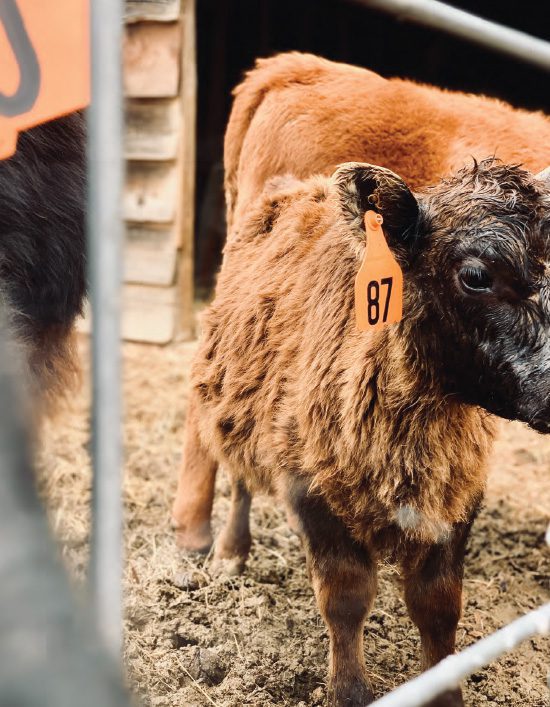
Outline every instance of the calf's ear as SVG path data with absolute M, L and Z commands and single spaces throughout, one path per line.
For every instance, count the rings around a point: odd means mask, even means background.
M 545 182 L 549 185 L 550 185 L 550 166 L 535 175 L 538 180 Z
M 381 214 L 384 220 L 383 229 L 396 245 L 400 243 L 405 245 L 412 244 L 416 239 L 419 214 L 419 206 L 417 200 L 405 182 L 391 170 L 371 164 L 350 162 L 340 165 L 332 176 L 344 217 L 357 228 L 364 229 L 364 215 L 366 211 L 373 210 Z

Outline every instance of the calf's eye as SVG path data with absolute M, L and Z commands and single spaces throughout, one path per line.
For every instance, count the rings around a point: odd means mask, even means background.
M 492 289 L 493 279 L 487 270 L 481 267 L 466 266 L 460 270 L 459 277 L 460 282 L 464 290 L 470 293 L 478 293 L 490 291 Z

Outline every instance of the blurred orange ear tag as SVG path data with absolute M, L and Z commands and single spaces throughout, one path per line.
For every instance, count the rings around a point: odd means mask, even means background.
M 403 277 L 402 272 L 387 243 L 382 229 L 383 217 L 369 209 L 365 214 L 366 246 L 364 258 L 355 280 L 355 303 L 356 323 L 359 330 L 364 331 L 380 328 L 387 324 L 398 322 L 402 319 Z
M 89 21 L 89 0 L 0 0 L 0 159 L 7 158 L 15 152 L 18 132 L 88 105 L 90 96 Z

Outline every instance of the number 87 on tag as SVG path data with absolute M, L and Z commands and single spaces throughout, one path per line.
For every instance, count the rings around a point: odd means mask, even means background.
M 402 317 L 403 283 L 403 277 L 402 272 L 386 241 L 382 228 L 383 217 L 370 210 L 365 213 L 366 246 L 364 258 L 355 280 L 355 303 L 356 323 L 359 330 L 364 331 L 379 329 L 386 325 L 400 321 Z

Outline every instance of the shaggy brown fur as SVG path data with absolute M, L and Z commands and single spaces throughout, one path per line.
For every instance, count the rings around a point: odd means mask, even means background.
M 217 463 L 222 463 L 233 477 L 232 512 L 216 546 L 216 556 L 242 570 L 251 542 L 247 518 L 253 489 L 274 491 L 288 504 L 289 518 L 303 538 L 315 594 L 331 638 L 329 692 L 334 705 L 364 705 L 373 698 L 363 673 L 362 626 L 376 592 L 376 561 L 388 553 L 401 563 L 407 608 L 421 635 L 423 668 L 429 667 L 453 651 L 461 603 L 462 563 L 468 532 L 485 485 L 485 464 L 492 437 L 492 422 L 484 410 L 526 421 L 540 431 L 550 430 L 549 258 L 549 188 L 522 170 L 492 162 L 470 166 L 416 200 L 402 180 L 388 170 L 358 165 L 342 166 L 330 181 L 316 176 L 304 184 L 296 180 L 333 171 L 339 163 L 357 159 L 390 167 L 417 189 L 435 183 L 453 169 L 491 155 L 538 170 L 550 163 L 550 122 L 544 115 L 516 110 L 499 101 L 442 90 L 397 79 L 386 80 L 369 71 L 295 53 L 261 61 L 238 88 L 226 136 L 225 157 L 229 236 L 215 301 L 205 316 L 203 338 L 194 370 L 184 460 L 173 514 L 180 544 L 189 549 L 208 549 L 212 540 L 209 520 Z M 364 249 L 363 213 L 373 207 L 383 213 L 385 234 L 405 274 L 404 321 L 375 333 L 359 333 L 354 322 L 353 283 Z M 462 706 L 460 689 L 434 699 L 433 707 Z
M 235 99 L 225 138 L 226 195 L 229 226 L 238 202 L 244 213 L 247 202 L 256 198 L 267 180 L 274 175 L 290 173 L 301 179 L 317 173 L 330 174 L 341 162 L 356 161 L 382 165 L 396 172 L 415 189 L 434 184 L 443 176 L 471 161 L 472 156 L 479 160 L 495 155 L 505 162 L 521 164 L 536 173 L 550 164 L 550 121 L 544 114 L 515 109 L 495 99 L 449 91 L 396 78 L 386 79 L 371 71 L 330 61 L 309 54 L 289 53 L 258 61 L 256 67 L 235 90 Z
M 550 189 L 527 172 L 490 161 L 468 168 L 416 199 L 395 173 L 369 165 L 343 164 L 330 179 L 316 176 L 305 182 L 285 178 L 272 181 L 263 195 L 236 220 L 227 245 L 214 301 L 204 315 L 202 339 L 193 371 L 185 456 L 174 513 L 182 544 L 198 550 L 211 542 L 209 521 L 216 464 L 222 464 L 233 478 L 233 509 L 216 551 L 217 558 L 231 558 L 241 568 L 251 545 L 248 524 L 250 492 L 259 489 L 277 494 L 286 504 L 304 540 L 316 598 L 331 635 L 330 696 L 335 705 L 363 705 L 373 697 L 363 674 L 362 627 L 376 591 L 376 562 L 388 554 L 402 564 L 408 610 L 420 630 L 425 668 L 453 651 L 460 606 L 463 554 L 469 527 L 483 493 L 493 425 L 485 410 L 529 421 L 544 431 L 550 429 L 548 385 L 550 363 L 548 282 Z M 377 332 L 359 332 L 355 325 L 353 284 L 365 248 L 364 211 L 374 207 L 383 213 L 388 241 L 404 270 L 404 320 Z M 434 707 L 462 705 L 460 690 L 434 700 Z

